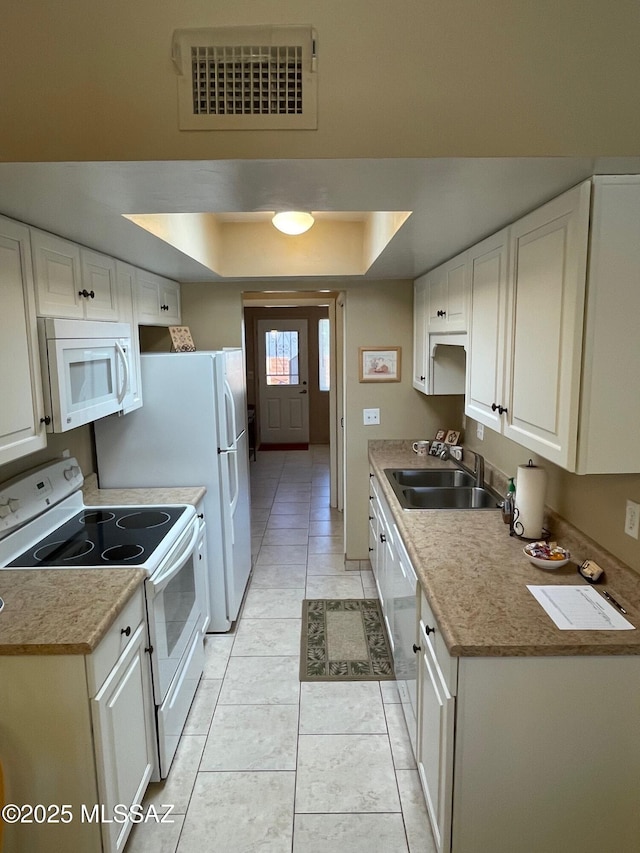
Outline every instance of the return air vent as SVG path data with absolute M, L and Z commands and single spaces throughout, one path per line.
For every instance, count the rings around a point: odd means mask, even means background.
M 178 30 L 174 32 L 172 55 L 178 74 L 179 126 L 181 130 L 302 129 L 317 129 L 316 37 L 312 27 L 242 27 L 230 28 Z

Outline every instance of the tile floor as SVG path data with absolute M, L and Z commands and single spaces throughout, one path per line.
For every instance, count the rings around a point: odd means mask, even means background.
M 251 465 L 254 572 L 239 621 L 232 635 L 208 635 L 205 647 L 205 671 L 167 781 L 150 786 L 145 802 L 162 812 L 162 804 L 173 804 L 171 823 L 146 822 L 133 828 L 125 853 L 332 853 L 431 853 L 435 851 L 402 711 L 394 682 L 300 683 L 298 679 L 302 598 L 309 597 L 372 597 L 375 589 L 371 571 L 345 570 L 343 559 L 342 515 L 329 507 L 328 447 L 313 447 L 308 451 L 264 452 Z

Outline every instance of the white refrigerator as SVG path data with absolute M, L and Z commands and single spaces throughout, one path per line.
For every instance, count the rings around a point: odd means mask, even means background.
M 141 359 L 142 407 L 124 416 L 111 416 L 94 422 L 99 484 L 101 488 L 122 488 L 180 486 L 205 486 L 204 508 L 206 531 L 210 601 L 210 632 L 227 632 L 237 618 L 251 570 L 250 500 L 246 392 L 243 354 L 239 348 L 213 352 L 142 354 Z

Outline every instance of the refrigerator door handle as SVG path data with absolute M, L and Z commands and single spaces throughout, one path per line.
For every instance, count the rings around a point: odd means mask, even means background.
M 228 449 L 235 447 L 235 445 L 237 434 L 237 429 L 235 413 L 235 402 L 231 388 L 226 378 L 224 381 L 225 413 L 225 419 L 227 427 L 231 426 L 231 435 L 225 437 L 228 443 Z
M 240 488 L 238 464 L 238 453 L 236 449 L 232 451 L 229 451 L 228 456 L 232 456 L 233 460 L 233 475 L 234 483 L 233 496 L 231 502 L 231 515 L 233 519 L 238 502 Z M 232 532 L 233 539 L 235 538 Z M 233 532 L 233 524 L 232 526 L 232 530 Z

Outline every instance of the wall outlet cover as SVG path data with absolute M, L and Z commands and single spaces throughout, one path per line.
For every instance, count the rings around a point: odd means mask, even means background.
M 363 421 L 364 425 L 375 425 L 380 424 L 380 408 L 370 408 L 368 409 L 363 409 Z
M 639 537 L 640 523 L 640 504 L 637 503 L 631 500 L 627 500 L 626 504 L 625 525 L 624 532 L 633 538 L 638 539 Z
M 476 430 L 476 435 L 479 440 L 483 440 L 484 436 L 484 425 L 480 423 L 477 423 Z

